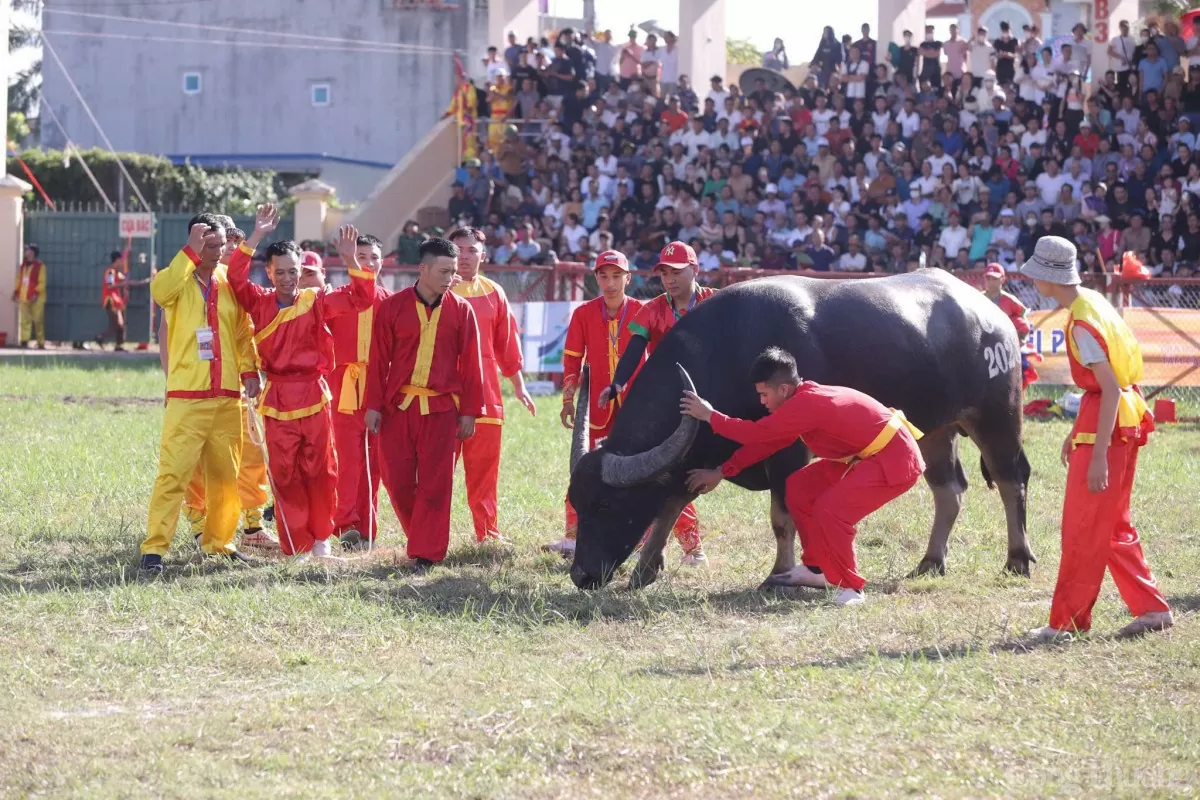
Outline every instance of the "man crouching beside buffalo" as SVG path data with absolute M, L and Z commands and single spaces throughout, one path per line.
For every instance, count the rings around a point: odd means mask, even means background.
M 796 524 L 803 552 L 801 563 L 770 581 L 776 585 L 835 589 L 834 601 L 838 606 L 862 603 L 865 581 L 858 571 L 854 546 L 855 524 L 887 503 L 908 491 L 922 475 L 926 467 L 916 441 L 923 435 L 899 413 L 858 390 L 801 380 L 794 356 L 775 346 L 759 354 L 749 373 L 768 416 L 754 422 L 725 416 L 693 392 L 685 391 L 680 407 L 684 414 L 709 423 L 716 434 L 742 445 L 719 469 L 690 471 L 688 490 L 707 494 L 726 477 L 731 477 L 801 439 L 817 459 L 788 476 L 785 495 L 787 508 Z

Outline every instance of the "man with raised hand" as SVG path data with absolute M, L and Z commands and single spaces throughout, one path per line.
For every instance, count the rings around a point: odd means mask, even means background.
M 220 260 L 226 244 L 225 228 L 213 214 L 200 214 L 190 221 L 187 245 L 151 281 L 151 296 L 163 310 L 167 335 L 161 344 L 166 354 L 167 392 L 158 471 L 149 506 L 146 538 L 141 547 L 141 569 L 160 573 L 174 533 L 184 491 L 198 463 L 204 468 L 207 515 L 199 546 L 205 554 L 248 562 L 232 545 L 240 511 L 236 483 L 242 447 L 242 389 L 251 400 L 259 394 L 259 379 L 255 364 L 249 318 L 237 303 Z

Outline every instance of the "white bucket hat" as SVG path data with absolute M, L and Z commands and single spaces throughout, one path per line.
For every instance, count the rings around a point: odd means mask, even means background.
M 1077 267 L 1077 248 L 1070 240 L 1056 236 L 1045 236 L 1038 241 L 1033 254 L 1019 270 L 1022 275 L 1032 279 L 1060 285 L 1077 285 L 1081 283 Z

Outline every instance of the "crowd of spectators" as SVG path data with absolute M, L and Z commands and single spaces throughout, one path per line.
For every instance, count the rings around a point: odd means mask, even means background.
M 1186 277 L 1200 266 L 1200 161 L 1194 153 L 1200 116 L 1200 46 L 1169 21 L 1134 32 L 1125 21 L 1108 44 L 1095 43 L 1080 24 L 1071 43 L 1045 47 L 1035 25 L 1018 34 L 1003 24 L 994 39 L 982 28 L 970 39 L 935 40 L 932 28 L 880 49 L 865 24 L 857 41 L 826 28 L 802 86 L 774 93 L 760 80 L 747 92 L 715 75 L 698 88 L 679 69 L 675 36 L 629 33 L 626 43 L 614 46 L 611 31 L 594 38 L 566 29 L 553 44 L 510 40 L 508 49 L 488 51 L 488 91 L 479 90 L 478 157 L 465 161 L 449 207 L 451 224 L 472 223 L 485 229 L 493 263 L 533 264 L 555 259 L 587 262 L 605 248 L 621 249 L 638 269 L 653 267 L 659 248 L 672 239 L 692 243 L 705 271 L 722 267 L 897 272 L 924 265 L 962 271 L 992 262 L 1018 265 L 1043 235 L 1067 235 L 1078 243 L 1082 272 L 1112 272 L 1129 250 L 1156 275 Z M 1102 48 L 1114 69 L 1097 75 L 1090 65 Z M 778 41 L 775 62 L 787 57 Z

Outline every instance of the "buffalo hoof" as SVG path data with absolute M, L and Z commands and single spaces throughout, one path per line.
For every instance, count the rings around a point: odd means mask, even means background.
M 1004 569 L 1006 573 L 1021 577 L 1027 578 L 1031 577 L 1031 564 L 1037 562 L 1031 555 L 1021 555 L 1019 556 L 1009 556 Z
M 913 571 L 905 577 L 914 578 L 926 575 L 944 576 L 946 572 L 946 568 L 944 559 L 926 556 Z
M 660 553 L 647 564 L 644 560 L 639 560 L 630 577 L 629 585 L 630 589 L 641 589 L 655 582 L 664 565 L 663 557 Z

